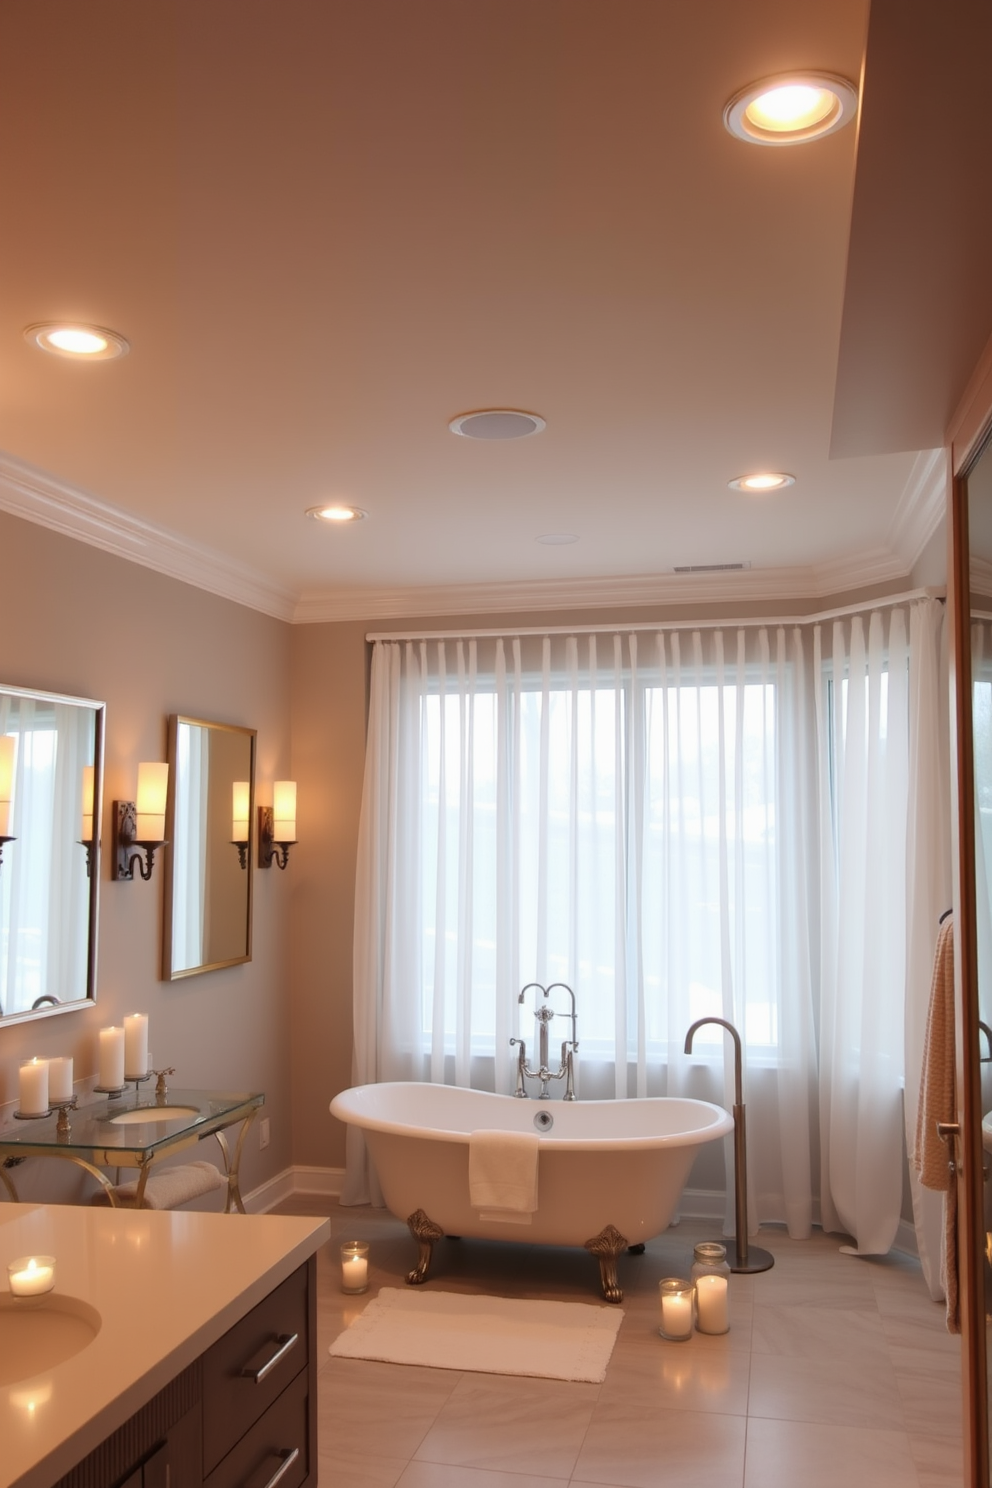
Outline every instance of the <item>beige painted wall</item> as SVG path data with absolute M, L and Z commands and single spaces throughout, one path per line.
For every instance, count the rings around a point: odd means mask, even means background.
M 71 1054 L 77 1078 L 96 1072 L 98 1030 L 135 1010 L 150 1015 L 149 1043 L 156 1063 L 176 1066 L 175 1085 L 264 1090 L 271 1124 L 271 1146 L 260 1155 L 256 1140 L 247 1143 L 242 1184 L 247 1191 L 292 1162 L 288 940 L 292 871 L 256 874 L 252 962 L 169 984 L 160 980 L 163 882 L 160 863 L 149 882 L 118 883 L 110 877 L 111 803 L 116 798 L 134 799 L 138 760 L 166 758 L 167 716 L 176 712 L 257 728 L 259 798 L 271 801 L 271 780 L 290 773 L 289 625 L 0 512 L 0 551 L 4 578 L 0 591 L 0 683 L 89 696 L 107 703 L 106 769 L 97 1007 L 0 1029 L 0 1103 L 17 1099 L 18 1061 L 36 1055 Z M 26 1168 L 21 1171 L 26 1197 L 46 1192 Z

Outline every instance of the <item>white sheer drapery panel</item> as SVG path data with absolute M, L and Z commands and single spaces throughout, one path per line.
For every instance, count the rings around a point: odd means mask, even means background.
M 369 737 L 359 845 L 355 939 L 355 1080 L 429 1079 L 512 1091 L 514 1057 L 508 1039 L 519 1032 L 533 1051 L 532 1005 L 516 1005 L 524 983 L 566 981 L 576 991 L 582 1052 L 581 1091 L 589 1097 L 688 1091 L 733 1104 L 732 1061 L 719 1028 L 700 1029 L 690 1064 L 682 1052 L 686 1029 L 698 1016 L 728 1016 L 739 1028 L 763 1090 L 762 1113 L 752 1126 L 750 1217 L 787 1220 L 793 1234 L 807 1233 L 811 1219 L 810 1116 L 815 1087 L 809 912 L 814 893 L 806 862 L 814 812 L 809 768 L 808 664 L 800 631 L 744 631 L 377 643 L 373 658 Z M 358 1134 L 350 1132 L 345 1203 L 373 1196 Z
M 860 614 L 833 624 L 826 655 L 820 625 L 813 631 L 818 670 L 828 664 L 828 688 L 818 690 L 821 773 L 822 945 L 820 1032 L 821 1213 L 824 1228 L 847 1230 L 862 1254 L 887 1253 L 898 1229 L 902 1194 L 903 1073 L 907 937 L 907 805 L 909 785 L 909 661 L 905 611 L 897 609 L 887 615 L 874 610 L 866 628 Z
M 84 709 L 52 701 L 6 695 L 0 699 L 0 734 L 16 737 L 11 833 L 17 840 L 8 847 L 0 877 L 0 1006 L 5 1014 L 28 1011 L 39 996 L 52 995 L 63 1001 L 76 1001 L 86 996 L 89 887 L 84 848 L 80 845 L 83 767 L 93 762 L 92 716 Z
M 195 967 L 203 964 L 206 926 L 204 921 L 209 757 L 209 734 L 207 729 L 180 727 L 177 732 L 174 835 L 175 839 L 173 858 L 176 876 L 173 888 L 173 956 L 175 964 L 184 967 Z
M 906 1151 L 914 1151 L 925 1035 L 934 956 L 940 917 L 951 903 L 948 677 L 943 604 L 931 599 L 914 606 L 909 613 L 909 788 L 907 834 L 908 909 L 905 1008 L 905 1080 L 904 1107 Z M 940 1280 L 940 1258 L 943 1230 L 943 1195 L 922 1187 L 911 1162 L 909 1174 L 918 1251 L 927 1286 L 935 1301 L 944 1295 Z
M 977 960 L 979 992 L 979 1017 L 987 1027 L 992 1027 L 992 626 L 988 621 L 975 619 L 971 627 L 974 753 L 975 843 L 975 877 Z M 980 1038 L 982 1111 L 989 1111 L 992 1106 L 992 1040 L 983 1032 Z M 986 1196 L 986 1230 L 992 1231 L 992 1198 Z

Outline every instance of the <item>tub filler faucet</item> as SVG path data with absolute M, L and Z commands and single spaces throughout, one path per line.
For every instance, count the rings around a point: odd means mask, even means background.
M 574 1080 L 574 1054 L 579 1049 L 576 1034 L 576 1009 L 574 992 L 564 983 L 554 983 L 547 987 L 535 982 L 524 986 L 517 1001 L 522 1005 L 527 992 L 533 988 L 543 995 L 545 1002 L 538 1001 L 534 1013 L 539 1028 L 538 1070 L 531 1070 L 526 1063 L 526 1045 L 524 1039 L 510 1038 L 510 1046 L 518 1046 L 515 1097 L 527 1098 L 525 1079 L 536 1079 L 542 1083 L 538 1099 L 550 1099 L 549 1088 L 550 1081 L 564 1078 L 566 1083 L 563 1100 L 575 1101 Z M 550 992 L 561 988 L 568 993 L 571 1004 L 570 1013 L 556 1015 L 569 1018 L 571 1025 L 571 1038 L 562 1041 L 560 1067 L 556 1072 L 549 1069 L 549 1025 L 556 1014 L 548 1002 Z

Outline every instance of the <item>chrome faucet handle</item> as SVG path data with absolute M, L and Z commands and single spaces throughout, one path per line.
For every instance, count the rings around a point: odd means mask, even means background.
M 519 1045 L 519 1053 L 517 1059 L 517 1071 L 514 1095 L 519 1098 L 528 1098 L 524 1083 L 524 1077 L 526 1057 L 526 1045 L 523 1039 L 512 1037 L 509 1041 L 511 1046 Z
M 160 1103 L 166 1101 L 168 1094 L 168 1087 L 166 1081 L 166 1077 L 175 1074 L 175 1067 L 167 1067 L 162 1069 L 152 1071 L 157 1077 L 155 1093 L 156 1101 Z

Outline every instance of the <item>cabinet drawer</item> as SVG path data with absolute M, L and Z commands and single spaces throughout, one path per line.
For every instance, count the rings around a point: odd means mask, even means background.
M 298 1488 L 310 1481 L 308 1411 L 317 1407 L 308 1398 L 309 1374 L 305 1371 L 297 1376 L 205 1480 L 204 1488 L 267 1488 L 270 1483 L 280 1488 Z
M 308 1319 L 307 1266 L 302 1266 L 206 1352 L 203 1363 L 203 1469 L 205 1477 L 273 1403 L 307 1364 L 309 1348 Z M 279 1488 L 288 1488 L 284 1479 Z

